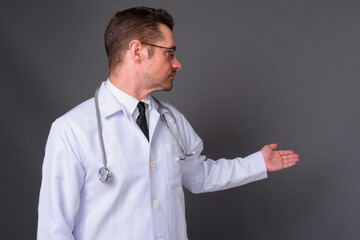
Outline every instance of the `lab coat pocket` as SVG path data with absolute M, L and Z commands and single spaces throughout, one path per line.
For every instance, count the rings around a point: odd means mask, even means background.
M 165 154 L 164 158 L 166 169 L 168 183 L 173 187 L 177 187 L 182 186 L 182 167 L 181 160 L 177 160 L 181 155 L 181 151 L 176 143 L 169 143 L 164 145 L 164 154 Z

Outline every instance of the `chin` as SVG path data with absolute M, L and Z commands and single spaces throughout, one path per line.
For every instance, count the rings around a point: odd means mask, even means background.
M 173 86 L 173 82 L 172 84 L 173 79 L 171 79 L 168 84 L 164 85 L 163 87 L 163 91 L 168 91 L 172 90 Z
M 171 91 L 173 87 L 172 83 L 170 86 L 164 87 L 163 91 Z

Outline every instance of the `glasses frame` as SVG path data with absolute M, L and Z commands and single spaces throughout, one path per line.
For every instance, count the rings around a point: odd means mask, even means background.
M 176 47 L 171 48 L 157 45 L 144 42 L 140 41 L 141 44 L 147 45 L 160 48 L 167 50 L 172 52 L 172 54 L 170 55 L 172 59 L 173 59 L 175 55 Z

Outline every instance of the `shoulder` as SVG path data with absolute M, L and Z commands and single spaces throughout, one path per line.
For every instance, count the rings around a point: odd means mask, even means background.
M 52 125 L 52 128 L 63 129 L 81 129 L 87 126 L 89 122 L 96 121 L 96 115 L 94 99 L 92 98 L 91 98 L 78 105 L 63 115 L 56 119 Z
M 90 117 L 88 116 L 93 116 L 95 112 L 95 108 L 94 97 L 83 102 L 72 109 L 70 110 L 59 118 L 60 119 L 74 120 L 79 118 Z

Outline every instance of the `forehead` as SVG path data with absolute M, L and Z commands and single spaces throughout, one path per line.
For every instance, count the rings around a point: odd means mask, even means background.
M 167 47 L 176 47 L 176 44 L 174 36 L 171 30 L 166 26 L 162 24 L 159 25 L 159 29 L 162 33 L 163 37 L 163 39 L 158 41 L 158 43 L 162 43 L 163 44 Z

